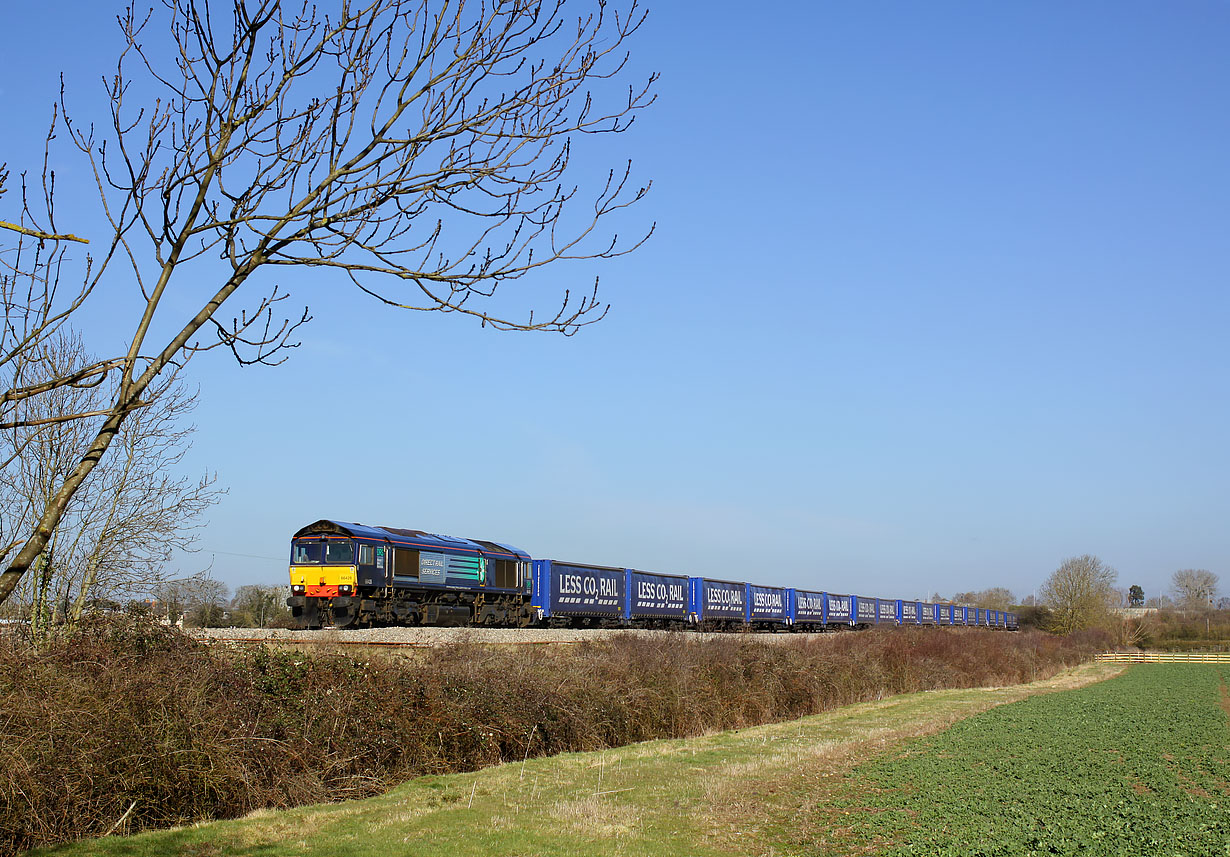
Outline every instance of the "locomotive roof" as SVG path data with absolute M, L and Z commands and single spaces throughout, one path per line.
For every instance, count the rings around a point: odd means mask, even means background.
M 316 534 L 338 534 L 352 537 L 382 540 L 392 543 L 402 543 L 413 542 L 416 546 L 469 551 L 474 551 L 483 554 L 507 554 L 521 560 L 530 560 L 529 554 L 513 546 L 486 540 L 472 540 L 431 533 L 419 530 L 389 527 L 376 527 L 360 524 L 323 519 L 300 529 L 294 534 L 294 538 Z

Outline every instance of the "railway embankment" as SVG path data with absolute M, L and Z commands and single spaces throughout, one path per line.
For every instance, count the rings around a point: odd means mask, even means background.
M 375 795 L 420 775 L 460 772 L 569 751 L 600 750 L 658 738 L 682 738 L 794 719 L 840 706 L 912 691 L 1018 684 L 1043 678 L 1103 650 L 1104 639 L 948 629 L 832 635 L 821 639 L 772 635 L 619 634 L 562 645 L 489 645 L 468 633 L 402 659 L 332 647 L 218 646 L 161 626 L 114 622 L 86 625 L 75 636 L 38 649 L 11 636 L 0 642 L 0 700 L 8 721 L 0 737 L 0 853 L 82 838 L 185 824 L 204 818 L 234 818 L 261 808 L 279 808 Z

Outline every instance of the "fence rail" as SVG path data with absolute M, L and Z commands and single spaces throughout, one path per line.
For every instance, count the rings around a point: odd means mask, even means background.
M 1191 652 L 1187 653 L 1157 652 L 1107 652 L 1095 656 L 1095 660 L 1099 662 L 1126 663 L 1223 663 L 1230 664 L 1230 652 Z

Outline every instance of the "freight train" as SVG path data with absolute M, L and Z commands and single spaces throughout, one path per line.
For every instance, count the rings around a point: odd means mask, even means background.
M 534 558 L 520 549 L 496 542 L 455 538 L 414 530 L 321 520 L 302 528 L 292 537 L 290 573 L 291 595 L 286 601 L 299 628 L 387 625 L 481 625 L 496 626 L 651 627 L 710 630 L 820 631 L 878 626 L 955 625 L 1017 630 L 1015 613 L 949 604 L 835 593 Z

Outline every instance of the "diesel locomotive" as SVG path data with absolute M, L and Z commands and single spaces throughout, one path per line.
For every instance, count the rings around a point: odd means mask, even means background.
M 560 626 L 689 628 L 707 630 L 772 630 L 821 631 L 875 626 L 958 625 L 1017 630 L 1017 616 L 1010 612 L 920 601 L 852 595 L 533 558 L 523 550 L 497 542 L 456 538 L 416 530 L 320 520 L 295 532 L 291 544 L 289 607 L 299 628 L 417 625 Z

